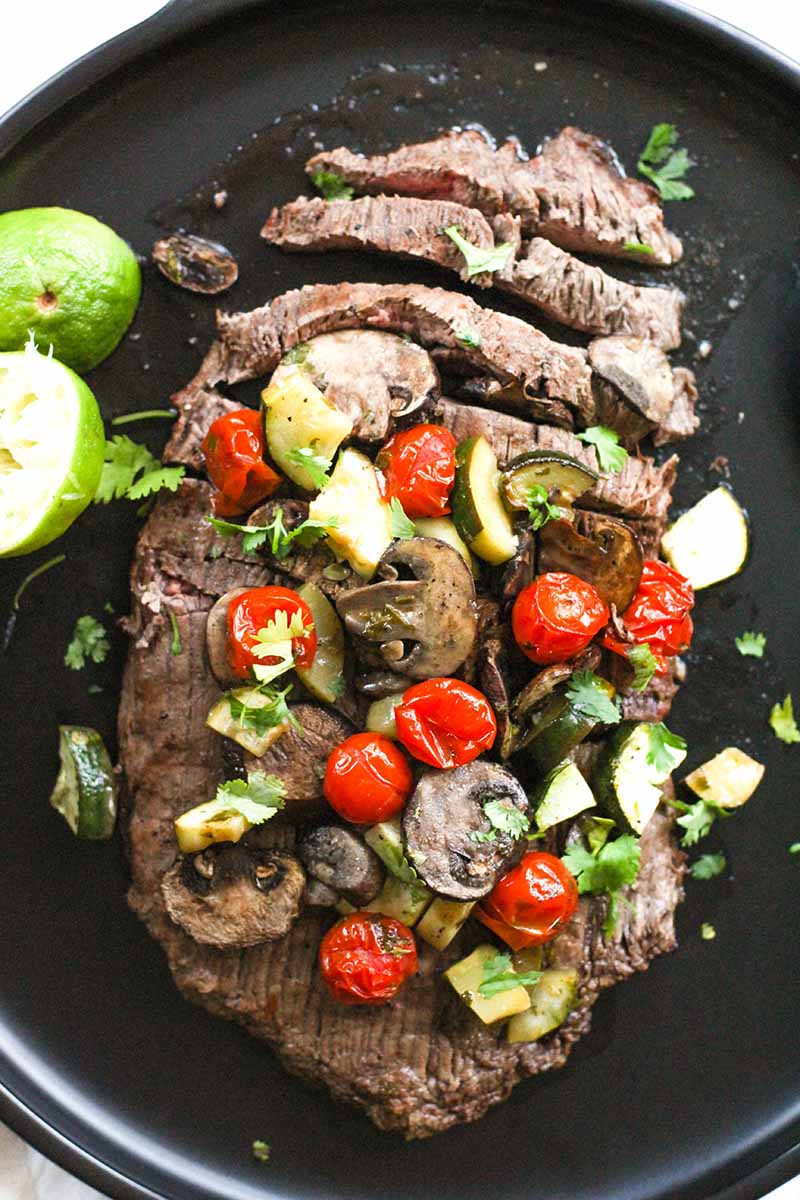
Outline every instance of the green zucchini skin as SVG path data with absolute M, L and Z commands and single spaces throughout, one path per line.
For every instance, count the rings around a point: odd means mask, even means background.
M 59 748 L 61 767 L 51 797 L 51 805 L 63 815 L 75 835 L 83 839 L 102 840 L 110 838 L 115 826 L 117 807 L 115 780 L 112 764 L 100 734 L 94 729 L 77 726 L 59 726 Z
M 614 820 L 621 832 L 640 836 L 660 801 L 663 778 L 658 782 L 646 759 L 647 741 L 640 747 L 635 744 L 641 740 L 641 731 L 650 731 L 646 722 L 622 721 L 610 734 L 597 761 L 593 775 L 594 790 L 599 807 L 604 814 Z
M 467 543 L 479 535 L 483 526 L 473 499 L 472 490 L 469 485 L 469 478 L 472 456 L 478 443 L 478 436 L 473 436 L 459 443 L 456 449 L 456 475 L 451 499 L 454 521 L 459 532 Z
M 588 736 L 598 722 L 573 708 L 564 692 L 552 696 L 522 741 L 520 748 L 524 750 L 528 758 L 543 774 L 547 774 L 566 758 L 570 752 Z

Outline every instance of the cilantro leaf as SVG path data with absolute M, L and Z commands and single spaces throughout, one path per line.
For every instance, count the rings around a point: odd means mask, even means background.
M 288 457 L 291 462 L 305 470 L 311 480 L 314 487 L 318 490 L 322 490 L 329 481 L 329 473 L 331 466 L 331 460 L 322 455 L 315 453 L 312 447 L 296 447 L 289 451 Z
M 589 427 L 577 435 L 578 439 L 586 443 L 594 446 L 600 470 L 609 473 L 617 473 L 622 470 L 628 458 L 628 453 L 619 443 L 619 435 L 613 430 L 603 425 Z
M 231 716 L 242 727 L 254 730 L 258 736 L 262 736 L 269 730 L 288 720 L 299 730 L 301 726 L 290 710 L 286 701 L 286 696 L 293 689 L 291 684 L 281 691 L 264 686 L 258 690 L 267 698 L 267 703 L 259 706 L 248 705 L 237 697 L 234 692 L 227 692 L 223 699 L 227 699 Z
M 160 461 L 144 446 L 123 435 L 116 435 L 106 443 L 105 456 L 101 475 L 95 495 L 95 502 L 108 503 L 113 499 L 127 498 L 137 500 L 150 495 L 164 488 L 175 491 L 185 472 L 184 466 L 163 467 Z
M 789 847 L 789 853 L 793 856 L 797 857 L 800 856 L 800 842 L 794 842 Z
M 261 771 L 253 771 L 246 779 L 235 779 L 227 781 L 218 787 L 213 801 L 209 802 L 216 810 L 215 815 L 221 816 L 225 813 L 239 813 L 252 825 L 263 823 L 284 807 L 285 788 L 282 782 L 276 776 L 268 775 Z
M 576 878 L 579 894 L 605 894 L 609 895 L 609 906 L 603 929 L 606 935 L 612 934 L 616 926 L 619 894 L 624 887 L 633 884 L 638 876 L 640 861 L 640 840 L 632 835 L 624 835 L 612 841 L 606 842 L 596 855 L 591 854 L 582 844 L 578 843 L 562 856 L 562 861 Z
M 793 704 L 791 694 L 787 694 L 782 704 L 776 703 L 772 708 L 769 719 L 769 723 L 775 734 L 780 740 L 787 744 L 800 743 L 800 735 L 793 712 Z
M 647 177 L 657 188 L 663 200 L 680 200 L 692 198 L 695 193 L 691 187 L 679 181 L 694 164 L 685 149 L 674 149 L 679 136 L 676 127 L 668 123 L 660 123 L 653 127 L 646 145 L 640 155 L 637 165 L 639 172 Z
M 629 241 L 624 243 L 622 248 L 624 252 L 641 254 L 651 256 L 655 254 L 653 247 L 648 244 L 635 241 Z
M 172 635 L 170 645 L 170 651 L 173 656 L 181 655 L 182 649 L 182 645 L 180 631 L 176 615 L 172 609 L 168 609 L 168 615 L 172 631 Z
M 266 1163 L 270 1161 L 271 1148 L 269 1144 L 262 1140 L 255 1140 L 252 1144 L 252 1154 L 254 1159 L 261 1163 Z
M 742 656 L 750 656 L 762 659 L 766 642 L 766 635 L 761 632 L 756 632 L 746 631 L 740 636 L 736 636 L 734 639 L 737 649 Z
M 267 526 L 241 525 L 214 517 L 207 518 L 209 524 L 224 537 L 243 536 L 242 548 L 245 553 L 251 553 L 268 542 L 271 554 L 280 561 L 286 558 L 291 552 L 293 542 L 297 540 L 300 545 L 307 548 L 326 535 L 329 530 L 336 527 L 338 523 L 336 518 L 330 518 L 324 523 L 308 518 L 291 530 L 287 530 L 283 521 L 283 509 L 278 507 L 272 520 Z
M 716 936 L 716 931 L 714 926 L 710 923 L 705 922 L 701 924 L 700 932 L 702 940 L 713 940 Z
M 615 724 L 620 721 L 621 715 L 617 702 L 611 699 L 604 685 L 607 682 L 588 670 L 573 673 L 567 686 L 566 695 L 573 709 L 587 717 L 606 724 Z
M 420 902 L 428 897 L 430 893 L 427 887 L 420 878 L 418 873 L 407 857 L 401 844 L 385 840 L 380 849 L 380 857 L 390 874 L 406 884 L 410 888 L 411 897 L 414 902 Z
M 104 661 L 110 648 L 105 627 L 91 615 L 84 615 L 77 619 L 64 659 L 64 664 L 74 670 L 81 670 L 89 660 L 98 664 Z
M 159 465 L 157 469 L 147 472 L 128 488 L 126 495 L 131 500 L 141 499 L 162 490 L 176 491 L 185 473 L 185 466 L 170 466 L 164 467 Z
M 416 533 L 416 528 L 414 522 L 407 517 L 399 500 L 394 496 L 390 503 L 390 514 L 391 534 L 393 538 L 404 539 L 408 539 L 414 537 Z
M 482 981 L 477 990 L 482 996 L 490 997 L 501 992 L 520 986 L 528 987 L 537 984 L 542 977 L 542 972 L 534 970 L 523 973 L 516 972 L 512 965 L 511 955 L 503 953 L 499 953 L 484 962 Z
M 626 655 L 634 670 L 634 676 L 632 686 L 634 691 L 641 692 L 646 688 L 654 674 L 658 664 L 649 644 L 645 643 L 629 646 L 626 651 Z
M 662 721 L 650 725 L 650 744 L 645 760 L 658 772 L 667 775 L 678 765 L 683 761 L 687 747 L 686 741 L 680 736 L 669 731 Z
M 480 333 L 467 327 L 462 328 L 454 331 L 455 339 L 468 348 L 476 349 L 480 348 L 482 341 Z
M 689 846 L 693 845 L 706 836 L 717 818 L 726 815 L 724 811 L 716 806 L 704 800 L 700 800 L 692 804 L 687 804 L 673 797 L 668 802 L 682 814 L 677 819 L 677 824 L 681 826 L 685 831 L 681 841 L 682 846 Z
M 694 879 L 705 880 L 710 879 L 723 873 L 726 868 L 726 860 L 724 855 L 720 853 L 707 853 L 700 856 L 690 867 L 690 873 Z
M 530 828 L 530 822 L 526 815 L 514 806 L 501 800 L 489 800 L 483 806 L 483 812 L 494 831 L 505 833 L 518 840 Z
M 312 183 L 322 195 L 326 201 L 341 200 L 351 200 L 354 194 L 353 187 L 345 183 L 344 179 L 336 173 L 323 170 L 319 170 L 311 174 L 310 178 Z
M 306 342 L 299 342 L 286 352 L 281 359 L 281 364 L 291 364 L 301 366 L 305 364 L 310 352 L 310 345 Z
M 562 515 L 560 507 L 550 503 L 548 490 L 542 484 L 535 484 L 528 490 L 527 501 L 528 511 L 531 523 L 531 529 L 535 531 L 541 528 L 551 520 L 560 519 Z
M 485 272 L 491 273 L 505 268 L 513 254 L 514 248 L 511 243 L 503 243 L 498 246 L 484 248 L 476 246 L 463 237 L 457 225 L 452 225 L 444 228 L 442 232 L 451 239 L 461 252 L 465 260 L 466 266 L 466 275 L 468 279 Z

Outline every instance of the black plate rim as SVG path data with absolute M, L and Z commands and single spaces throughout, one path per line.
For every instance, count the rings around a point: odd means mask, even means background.
M 263 0 L 168 0 L 164 7 L 145 20 L 95 48 L 47 80 L 0 117 L 0 158 L 63 106 L 133 60 L 189 34 L 196 34 L 204 27 L 220 19 L 263 4 Z M 25 1141 L 81 1181 L 116 1200 L 166 1200 L 164 1193 L 141 1184 L 73 1141 L 47 1117 L 45 1102 L 39 1112 L 16 1093 L 8 1075 L 1 1077 L 14 1064 L 4 1059 L 0 1064 L 0 1118 Z M 684 33 L 705 39 L 710 47 L 739 58 L 743 64 L 800 98 L 800 63 L 730 23 L 673 0 L 599 0 L 606 8 L 646 16 L 678 33 Z M 800 1173 L 800 1141 L 787 1146 L 779 1134 L 769 1142 L 770 1150 L 767 1160 L 733 1184 L 705 1195 L 705 1200 L 758 1200 Z

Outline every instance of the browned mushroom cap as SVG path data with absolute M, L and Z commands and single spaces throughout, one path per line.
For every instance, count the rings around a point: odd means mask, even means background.
M 643 566 L 643 551 L 636 534 L 622 522 L 600 514 L 586 514 L 590 519 L 583 524 L 587 537 L 567 520 L 549 521 L 539 532 L 539 571 L 544 572 L 568 572 L 593 585 L 604 601 L 621 612 L 627 608 L 638 588 Z
M 214 605 L 209 612 L 206 621 L 206 647 L 209 664 L 216 681 L 224 688 L 236 682 L 242 683 L 241 679 L 234 674 L 228 661 L 227 648 L 227 613 L 229 603 L 249 589 L 241 586 L 226 592 Z
M 323 825 L 313 830 L 302 842 L 299 851 L 300 857 L 309 874 L 344 897 L 354 905 L 361 906 L 373 899 L 381 889 L 385 873 L 379 858 L 359 835 L 351 830 L 339 826 Z
M 504 808 L 528 815 L 528 800 L 518 780 L 501 766 L 485 761 L 476 761 L 452 770 L 428 770 L 421 777 L 404 812 L 403 827 L 408 855 L 424 882 L 437 893 L 460 900 L 476 900 L 488 894 L 517 854 L 520 843 L 507 833 L 493 827 L 483 810 L 489 801 L 496 801 Z
M 290 705 L 290 711 L 300 727 L 292 726 L 259 758 L 245 752 L 244 764 L 247 774 L 257 771 L 279 778 L 283 788 L 284 807 L 275 819 L 276 823 L 288 822 L 296 824 L 331 813 L 323 794 L 323 781 L 327 759 L 333 749 L 355 731 L 352 724 L 341 716 L 321 706 L 307 703 Z
M 378 570 L 385 580 L 354 589 L 337 597 L 337 607 L 349 633 L 356 638 L 362 659 L 370 666 L 389 669 L 408 678 L 419 679 L 451 675 L 471 653 L 477 636 L 477 617 L 474 582 L 471 572 L 459 553 L 444 542 L 430 538 L 412 538 L 394 543 L 379 562 Z
M 305 882 L 305 875 L 297 859 L 284 851 L 256 848 L 240 843 L 222 843 L 208 847 L 204 852 L 179 858 L 162 879 L 161 890 L 169 916 L 197 942 L 224 948 L 242 948 L 277 939 L 286 934 L 298 915 Z
M 590 365 L 595 373 L 618 390 L 627 402 L 651 423 L 658 424 L 664 420 L 672 407 L 674 391 L 672 370 L 664 352 L 651 341 L 632 336 L 615 335 L 591 341 L 588 349 Z

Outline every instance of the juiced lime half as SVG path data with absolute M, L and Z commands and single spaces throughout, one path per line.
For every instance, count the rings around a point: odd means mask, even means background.
M 39 353 L 31 341 L 23 351 L 0 353 L 0 557 L 18 556 L 38 549 L 61 535 L 92 500 L 100 478 L 104 456 L 105 438 L 101 415 L 93 393 L 74 372 L 55 359 Z

